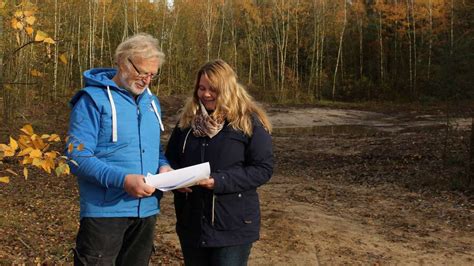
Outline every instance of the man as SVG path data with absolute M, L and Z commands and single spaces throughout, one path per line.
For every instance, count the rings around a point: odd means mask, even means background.
M 92 69 L 84 72 L 86 87 L 77 93 L 70 102 L 73 108 L 71 113 L 67 154 L 74 161 L 70 163 L 72 173 L 77 176 L 80 198 L 80 226 L 74 251 L 74 265 L 148 265 L 153 247 L 153 235 L 156 219 L 156 215 L 159 211 L 159 200 L 162 194 L 144 182 L 144 175 L 148 173 L 166 172 L 171 170 L 160 146 L 160 129 L 163 130 L 159 101 L 150 91 L 148 87 L 151 81 L 156 78 L 158 69 L 164 61 L 164 54 L 158 49 L 158 41 L 148 34 L 138 34 L 127 39 L 118 46 L 115 53 L 117 69 Z

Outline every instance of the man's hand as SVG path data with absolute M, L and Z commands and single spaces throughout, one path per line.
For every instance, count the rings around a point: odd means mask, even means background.
M 155 190 L 155 188 L 146 184 L 144 180 L 145 177 L 142 175 L 132 174 L 128 174 L 125 178 L 124 184 L 124 188 L 126 192 L 130 195 L 134 197 L 139 198 L 150 196 L 152 195 Z

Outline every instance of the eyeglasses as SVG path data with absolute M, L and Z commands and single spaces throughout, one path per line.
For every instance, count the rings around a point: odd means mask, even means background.
M 157 79 L 159 75 L 158 74 L 148 73 L 144 73 L 146 74 L 141 73 L 135 65 L 130 58 L 127 58 L 127 59 L 137 73 L 137 78 L 141 80 L 145 79 L 149 77 L 150 77 L 151 80 L 155 80 Z

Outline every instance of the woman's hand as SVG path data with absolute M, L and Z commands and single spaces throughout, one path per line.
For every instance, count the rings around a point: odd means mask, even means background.
M 200 181 L 197 185 L 201 186 L 208 189 L 214 189 L 215 185 L 215 184 L 214 180 L 212 176 L 210 176 L 209 179 L 204 180 Z

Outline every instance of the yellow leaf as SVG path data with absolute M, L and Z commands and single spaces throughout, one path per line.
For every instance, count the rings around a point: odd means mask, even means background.
M 31 151 L 29 155 L 31 159 L 32 158 L 40 158 L 42 157 L 42 153 L 39 149 L 35 149 Z
M 39 158 L 33 158 L 32 165 L 39 167 L 41 167 L 41 165 L 42 165 L 44 161 Z
M 35 69 L 34 69 L 32 70 L 31 71 L 31 75 L 35 77 L 42 77 L 43 75 L 44 74 L 39 71 Z
M 10 173 L 16 176 L 18 176 L 18 174 L 12 170 L 10 169 L 6 169 L 5 171 Z
M 18 45 L 20 45 L 21 44 L 20 37 L 18 32 L 16 32 L 16 40 Z
M 14 14 L 15 17 L 20 18 L 24 15 L 23 11 L 16 11 Z
M 70 174 L 70 169 L 68 164 L 64 163 L 60 163 L 56 169 L 55 170 L 57 176 Z
M 21 30 L 25 27 L 24 26 L 22 22 L 20 21 L 18 22 L 17 23 L 15 28 Z
M 50 141 L 59 142 L 61 140 L 59 136 L 56 134 L 52 134 L 48 139 L 48 141 L 52 142 Z
M 3 9 L 5 7 L 6 3 L 2 1 L 1 3 L 0 1 L 0 9 Z
M 14 140 L 11 136 L 10 139 L 10 143 L 9 145 L 15 152 L 18 148 L 18 144 L 15 139 Z
M 22 156 L 29 155 L 32 150 L 33 152 L 33 148 L 29 147 L 28 147 L 24 149 L 19 152 L 17 156 Z
M 42 139 L 46 139 L 50 137 L 50 135 L 48 134 L 45 134 L 41 135 L 41 137 Z
M 30 25 L 33 25 L 35 23 L 36 19 L 34 16 L 30 16 L 26 17 L 25 21 Z
M 28 35 L 32 36 L 32 35 L 34 31 L 32 27 L 31 26 L 27 26 L 25 29 Z
M 11 181 L 10 180 L 8 176 L 2 176 L 4 177 L 0 177 L 0 182 L 4 183 L 8 183 L 7 184 Z
M 77 148 L 78 151 L 82 151 L 84 148 L 84 143 L 83 145 L 82 143 L 78 145 Z
M 60 55 L 59 58 L 62 63 L 66 65 L 67 65 L 68 62 L 67 59 L 66 53 L 64 53 Z
M 45 38 L 43 41 L 44 43 L 55 44 L 55 41 L 52 39 L 48 37 L 49 38 Z
M 25 125 L 19 130 L 30 136 L 34 134 L 34 131 L 31 125 L 29 124 L 27 124 Z
M 28 169 L 25 167 L 23 170 L 23 174 L 25 178 L 26 181 L 28 177 Z
M 74 148 L 73 142 L 72 144 L 71 142 L 68 146 L 68 153 L 72 153 L 72 152 Z
M 3 157 L 9 157 L 14 156 L 15 152 L 11 147 L 5 144 L 0 144 L 0 151 L 3 151 Z
M 38 30 L 35 37 L 35 41 L 38 42 L 44 41 L 47 37 L 48 39 L 48 34 L 42 31 Z

